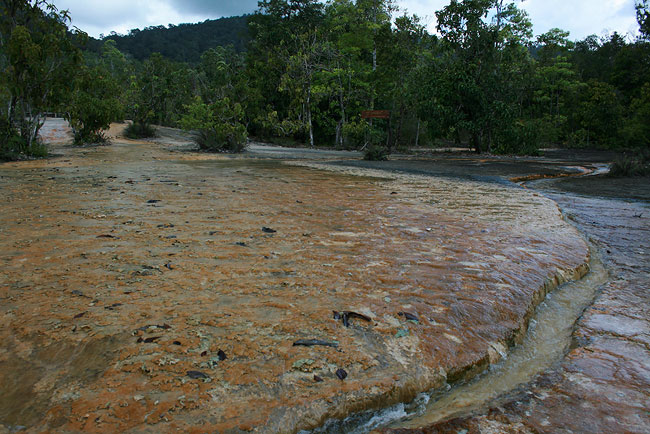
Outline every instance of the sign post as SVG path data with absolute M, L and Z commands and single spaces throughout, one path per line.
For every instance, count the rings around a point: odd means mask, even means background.
M 361 112 L 361 119 L 370 119 L 370 124 L 372 127 L 372 119 L 384 119 L 389 121 L 387 128 L 388 130 L 388 136 L 390 135 L 390 110 L 365 110 Z M 362 150 L 368 145 L 368 141 L 366 137 L 366 142 L 363 147 Z M 390 137 L 387 137 L 387 141 L 386 145 L 388 148 L 389 140 L 390 142 Z
M 364 119 L 389 119 L 390 117 L 390 111 L 388 110 L 365 110 L 361 112 L 361 117 Z

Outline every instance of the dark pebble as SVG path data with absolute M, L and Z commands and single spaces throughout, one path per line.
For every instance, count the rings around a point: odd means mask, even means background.
M 314 377 L 313 377 L 315 382 L 322 382 L 324 381 L 320 376 L 316 375 L 314 375 Z
M 175 345 L 180 345 L 178 346 L 182 345 L 180 341 L 173 341 L 174 346 Z
M 227 359 L 225 352 L 224 352 L 220 349 L 217 353 L 217 355 L 220 361 Z
M 413 314 L 406 312 L 399 312 L 398 314 L 399 316 L 403 316 L 408 320 L 419 322 L 419 320 L 417 316 Z
M 160 202 L 160 200 L 154 200 L 152 199 L 147 201 L 148 204 L 152 204 Z
M 344 380 L 347 376 L 348 375 L 346 371 L 343 369 L 341 368 L 336 371 L 336 373 L 337 377 L 342 380 Z
M 261 230 L 265 233 L 276 233 L 277 231 L 271 228 L 266 227 L 262 227 L 263 228 Z
M 191 370 L 192 371 L 187 371 L 187 375 L 192 379 L 205 379 L 210 378 L 209 376 L 204 373 L 199 371 L 195 371 Z
M 292 346 L 326 346 L 336 348 L 337 348 L 339 343 L 326 341 L 318 339 L 301 339 L 294 342 Z

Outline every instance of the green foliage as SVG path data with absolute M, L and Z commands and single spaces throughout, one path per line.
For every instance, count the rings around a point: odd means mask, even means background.
M 389 155 L 389 151 L 387 147 L 383 145 L 379 144 L 371 144 L 367 146 L 364 152 L 364 159 L 371 161 L 383 161 L 387 160 Z
M 123 112 L 123 108 L 119 100 L 119 86 L 107 70 L 101 67 L 85 68 L 78 74 L 74 84 L 74 89 L 71 99 L 67 105 L 68 110 L 66 116 L 73 130 L 75 144 L 98 143 L 107 142 L 102 130 L 109 128 L 110 123 L 120 119 Z
M 534 107 L 534 113 L 544 126 L 543 140 L 548 143 L 556 143 L 564 139 L 570 112 L 573 108 L 571 103 L 578 97 L 582 84 L 574 70 L 572 65 L 566 57 L 560 55 L 546 59 L 537 65 L 535 76 Z
M 635 4 L 637 20 L 639 24 L 640 28 L 640 32 L 643 38 L 650 39 L 650 4 L 648 0 L 636 0 Z
M 464 131 L 469 135 L 471 144 L 477 152 L 490 151 L 496 146 L 503 150 L 518 150 L 516 129 L 517 115 L 520 111 L 530 67 L 530 58 L 524 47 L 531 35 L 531 24 L 525 13 L 517 9 L 513 3 L 506 4 L 496 0 L 452 0 L 450 4 L 437 13 L 439 31 L 443 38 L 444 52 L 431 62 L 432 74 L 435 74 L 435 84 L 427 86 L 429 101 L 425 106 L 425 111 L 432 111 L 438 118 L 439 128 L 444 132 L 458 136 Z
M 346 143 L 348 143 L 350 148 L 357 149 L 363 146 L 369 138 L 371 132 L 371 128 L 366 120 L 350 120 L 343 127 L 342 136 L 346 138 Z
M 154 127 L 149 124 L 145 124 L 137 122 L 131 122 L 126 126 L 124 133 L 125 136 L 132 139 L 138 139 L 156 137 L 156 132 Z
M 496 140 L 496 145 L 494 149 L 494 154 L 539 155 L 539 151 L 541 128 L 539 122 L 533 121 L 519 121 L 499 131 Z
M 14 138 L 5 142 L 4 147 L 8 147 L 26 155 L 43 155 L 42 147 L 38 142 L 38 133 L 42 125 L 45 110 L 58 108 L 70 92 L 71 78 L 75 76 L 76 68 L 81 61 L 81 51 L 76 47 L 85 41 L 86 34 L 75 29 L 69 32 L 67 25 L 69 17 L 66 11 L 59 12 L 54 5 L 42 0 L 27 1 L 22 0 L 0 2 L 0 98 L 0 115 L 9 125 L 12 137 L 17 134 L 20 140 Z
M 623 156 L 616 159 L 613 164 L 608 175 L 612 177 L 650 176 L 650 149 L 638 150 L 634 152 L 624 154 Z
M 542 144 L 584 147 L 649 147 L 650 44 L 647 31 L 648 0 L 637 0 L 637 16 L 643 37 L 632 43 L 616 33 L 603 37 L 591 36 L 576 42 L 570 41 L 568 32 L 555 28 L 533 39 L 528 15 L 517 7 L 518 0 L 452 0 L 437 13 L 439 37 L 427 33 L 417 17 L 399 12 L 392 0 L 262 0 L 256 15 L 198 24 L 132 30 L 128 36 L 112 35 L 85 53 L 86 66 L 76 80 L 77 68 L 71 68 L 80 58 L 69 36 L 63 37 L 67 15 L 55 13 L 44 20 L 45 2 L 36 1 L 37 9 L 26 8 L 12 20 L 0 14 L 0 71 L 0 109 L 12 128 L 7 137 L 27 138 L 25 147 L 11 138 L 11 149 L 34 149 L 41 117 L 30 113 L 71 107 L 70 116 L 81 141 L 82 131 L 100 131 L 102 113 L 117 116 L 117 104 L 125 109 L 119 115 L 133 120 L 126 133 L 135 138 L 152 134 L 152 124 L 193 128 L 203 149 L 240 149 L 248 135 L 281 143 L 335 146 L 341 149 L 366 149 L 375 159 L 396 149 L 452 141 L 486 152 L 534 155 Z M 390 110 L 390 120 L 363 121 L 361 111 L 375 109 Z M 244 53 L 242 38 L 231 38 L 247 22 L 250 41 Z M 35 73 L 46 70 L 57 72 L 43 81 Z M 212 25 L 226 26 L 226 32 L 206 31 Z M 47 91 L 44 104 L 36 97 Z M 51 83 L 42 88 L 33 83 Z
M 180 123 L 183 129 L 195 131 L 195 139 L 200 149 L 212 152 L 240 152 L 244 150 L 247 138 L 246 128 L 242 122 L 243 114 L 241 104 L 233 103 L 227 98 L 206 105 L 198 96 L 192 104 L 187 107 L 187 114 L 182 118 Z
M 622 109 L 620 104 L 614 87 L 606 83 L 591 81 L 584 89 L 580 98 L 580 103 L 576 114 L 581 128 L 585 134 L 586 146 L 589 147 L 595 145 L 602 147 L 613 148 L 620 143 L 619 130 L 622 119 Z
M 144 61 L 156 53 L 160 53 L 166 58 L 176 62 L 184 62 L 195 63 L 199 62 L 201 55 L 207 50 L 215 47 L 232 45 L 239 52 L 243 52 L 249 38 L 247 28 L 248 16 L 238 16 L 213 20 L 206 20 L 200 23 L 163 26 L 154 26 L 141 29 L 133 29 L 126 35 L 120 35 L 112 33 L 100 41 L 92 40 L 92 47 L 99 52 L 102 41 L 113 40 L 117 49 L 130 55 L 138 61 Z
M 43 144 L 37 141 L 32 143 L 30 147 L 28 143 L 11 124 L 8 119 L 0 116 L 0 161 L 7 161 L 20 160 L 26 158 L 42 158 L 48 155 L 47 147 Z
M 650 149 L 650 83 L 646 83 L 640 90 L 638 96 L 632 100 L 629 111 L 629 115 L 625 122 L 623 137 L 625 141 L 625 145 L 629 147 Z

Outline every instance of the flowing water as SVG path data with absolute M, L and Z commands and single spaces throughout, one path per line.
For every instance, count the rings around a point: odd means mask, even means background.
M 464 415 L 481 407 L 491 400 L 514 389 L 519 385 L 529 382 L 538 374 L 550 368 L 562 358 L 569 348 L 574 324 L 587 306 L 591 304 L 599 288 L 607 281 L 608 273 L 598 257 L 598 254 L 592 246 L 590 271 L 583 279 L 565 284 L 547 295 L 546 299 L 540 304 L 531 320 L 528 333 L 523 342 L 506 355 L 503 360 L 475 379 L 466 383 L 454 385 L 428 394 L 422 394 L 414 401 L 408 404 L 399 404 L 378 412 L 368 412 L 352 416 L 342 421 L 332 421 L 314 432 L 335 433 L 365 433 L 377 428 L 387 427 L 396 428 L 415 428 L 430 425 L 450 418 Z

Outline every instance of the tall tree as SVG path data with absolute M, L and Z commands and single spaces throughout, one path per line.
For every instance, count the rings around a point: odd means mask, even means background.
M 123 114 L 123 108 L 120 98 L 120 88 L 118 82 L 113 78 L 108 70 L 100 65 L 93 67 L 83 67 L 74 80 L 74 87 L 70 97 L 66 104 L 66 118 L 69 122 L 73 130 L 75 144 L 106 142 L 106 138 L 101 131 L 109 127 L 110 123 L 119 120 Z
M 444 128 L 457 136 L 465 131 L 469 135 L 471 144 L 477 152 L 491 151 L 494 144 L 509 149 L 518 139 L 516 134 L 503 134 L 515 128 L 523 80 L 530 61 L 526 45 L 532 35 L 530 22 L 525 13 L 516 8 L 515 3 L 506 3 L 502 0 L 452 0 L 450 4 L 437 13 L 439 31 L 448 54 L 436 60 L 438 72 L 442 73 L 432 96 L 443 119 Z
M 640 28 L 641 37 L 647 40 L 650 39 L 650 4 L 648 0 L 636 0 L 635 4 L 637 20 L 639 24 Z
M 560 29 L 555 28 L 537 37 L 538 51 L 537 49 L 538 62 L 536 66 L 534 101 L 536 109 L 532 116 L 538 116 L 542 122 L 544 139 L 549 142 L 557 142 L 567 134 L 566 125 L 568 118 L 568 111 L 571 106 L 569 102 L 578 98 L 581 82 L 568 57 L 570 51 L 574 44 L 568 39 L 569 33 Z
M 12 131 L 16 131 L 20 138 L 19 152 L 29 153 L 33 151 L 43 120 L 45 111 L 55 109 L 65 98 L 71 87 L 76 68 L 82 61 L 81 50 L 77 47 L 85 41 L 86 34 L 76 29 L 69 31 L 67 25 L 70 20 L 68 11 L 58 11 L 54 5 L 42 0 L 0 0 L 0 85 L 7 100 L 1 104 L 0 113 L 6 130 L 5 135 L 10 136 Z

